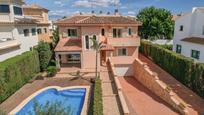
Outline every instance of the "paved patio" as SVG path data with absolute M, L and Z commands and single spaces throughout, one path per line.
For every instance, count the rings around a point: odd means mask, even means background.
M 178 81 L 172 76 L 155 64 L 150 60 L 141 54 L 139 55 L 139 59 L 147 64 L 151 70 L 157 73 L 160 80 L 169 85 L 172 89 L 177 95 L 178 98 L 183 99 L 181 100 L 188 104 L 188 110 L 190 113 L 190 115 L 204 115 L 204 99 L 203 99 L 197 95 L 192 91 L 188 88 L 186 87 Z
M 128 104 L 130 111 L 131 115 L 178 115 L 178 113 L 173 110 L 167 103 L 154 94 L 144 86 L 137 81 L 134 77 L 119 77 L 119 80 L 122 86 L 122 90 L 126 98 L 126 100 Z
M 32 83 L 28 83 L 25 85 L 19 90 L 5 101 L 0 105 L 0 108 L 6 112 L 7 113 L 9 113 L 11 111 L 24 100 L 32 94 L 40 89 L 50 86 L 58 86 L 62 87 L 73 86 L 88 86 L 92 85 L 88 80 L 82 79 L 75 79 L 70 77 L 66 77 L 62 78 L 55 77 L 53 78 L 49 78 L 42 80 L 37 80 Z
M 100 77 L 102 81 L 102 87 L 103 103 L 103 111 L 104 115 L 122 115 L 122 110 L 119 99 L 117 94 L 117 90 L 109 71 L 108 71 L 106 67 L 101 67 Z

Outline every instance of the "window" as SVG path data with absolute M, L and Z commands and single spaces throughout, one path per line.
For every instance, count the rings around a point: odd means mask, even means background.
M 44 28 L 44 32 L 47 33 L 47 28 Z
M 0 5 L 0 13 L 10 13 L 9 5 Z
M 105 36 L 105 29 L 102 29 L 101 31 L 101 35 L 104 36 Z
M 181 25 L 179 30 L 182 31 L 183 31 L 183 25 Z
M 118 29 L 114 28 L 113 31 L 113 37 L 116 38 L 121 38 L 122 36 L 122 32 L 121 34 L 122 30 L 120 29 Z
M 42 34 L 42 32 L 41 28 L 38 28 L 37 31 L 38 34 Z
M 129 36 L 133 35 L 132 34 L 132 29 L 130 28 L 129 27 L 128 32 Z
M 177 44 L 176 47 L 176 53 L 181 53 L 182 47 L 182 46 Z
M 200 51 L 194 50 L 192 50 L 191 53 L 191 57 L 197 59 L 201 58 L 200 57 Z
M 34 28 L 32 28 L 31 32 L 32 30 L 32 36 L 35 36 L 36 34 L 36 29 Z
M 77 37 L 77 29 L 68 29 L 68 36 L 71 37 Z
M 14 14 L 17 15 L 22 15 L 22 9 L 23 8 L 19 7 L 14 6 L 13 9 L 14 7 Z
M 89 36 L 87 35 L 86 34 L 85 39 L 86 49 L 89 49 L 90 45 L 89 47 Z
M 81 59 L 80 54 L 69 54 L 68 53 L 67 58 L 68 63 L 80 63 L 80 62 Z
M 25 37 L 29 36 L 29 29 L 25 29 L 23 30 L 24 34 Z
M 122 48 L 118 49 L 118 56 L 127 56 L 127 49 L 125 48 Z

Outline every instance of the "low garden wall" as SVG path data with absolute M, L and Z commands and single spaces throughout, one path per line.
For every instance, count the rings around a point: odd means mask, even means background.
M 112 63 L 110 59 L 108 59 L 108 61 L 107 65 L 109 69 L 110 71 L 111 69 L 111 74 L 114 78 L 114 81 L 116 85 L 119 98 L 122 108 L 123 112 L 123 115 L 130 115 L 130 113 L 125 99 L 122 91 L 122 87 L 120 83 L 117 75 L 116 74 L 116 70 L 113 63 Z
M 174 96 L 175 94 L 168 85 L 167 86 L 164 82 L 160 81 L 156 73 L 152 72 L 147 65 L 138 59 L 135 59 L 134 64 L 133 62 L 134 72 L 134 76 L 137 80 L 154 93 L 169 104 L 175 109 L 181 113 L 181 114 L 186 115 L 188 114 L 187 107 L 186 109 L 186 104 L 178 99 Z

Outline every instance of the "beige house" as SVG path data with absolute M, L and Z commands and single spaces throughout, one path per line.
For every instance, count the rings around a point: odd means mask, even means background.
M 37 24 L 36 20 L 33 19 L 28 17 L 24 16 L 23 12 L 22 7 L 25 3 L 24 4 L 24 0 L 0 0 L 0 61 L 3 61 L 9 58 L 22 54 L 22 53 L 30 50 L 38 44 L 38 37 L 36 32 Z
M 37 27 L 38 39 L 41 41 L 49 42 L 53 41 L 51 39 L 52 35 L 49 28 L 50 25 L 48 15 L 49 10 L 46 9 L 41 7 L 41 6 L 34 4 L 32 5 L 27 5 L 23 6 L 23 11 L 25 16 L 27 16 L 31 17 L 36 20 L 37 20 L 37 24 L 38 28 Z
M 55 23 L 59 28 L 60 34 L 60 40 L 55 49 L 56 59 L 59 62 L 58 67 L 62 67 L 72 65 L 78 66 L 82 69 L 91 69 L 95 68 L 96 52 L 91 48 L 92 42 L 90 38 L 94 38 L 100 42 L 103 42 L 103 47 L 100 52 L 98 58 L 99 62 L 99 66 L 105 64 L 108 58 L 114 58 L 120 62 L 128 60 L 133 60 L 138 57 L 138 51 L 140 44 L 140 39 L 138 35 L 138 27 L 141 23 L 132 18 L 119 15 L 94 15 L 96 14 L 84 15 L 81 14 L 73 16 L 60 20 Z

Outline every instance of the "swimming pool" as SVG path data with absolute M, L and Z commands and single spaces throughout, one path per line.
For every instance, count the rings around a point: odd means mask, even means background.
M 77 88 L 69 89 L 58 91 L 58 90 L 54 88 L 50 88 L 40 93 L 36 96 L 33 98 L 16 113 L 16 115 L 25 115 L 29 113 L 31 113 L 31 115 L 35 115 L 34 112 L 34 104 L 36 100 L 40 105 L 44 105 L 48 102 L 52 104 L 53 103 L 57 102 L 61 102 L 64 108 L 70 107 L 68 108 L 70 108 L 73 115 L 80 115 L 82 110 L 86 93 L 86 89 L 84 88 Z

